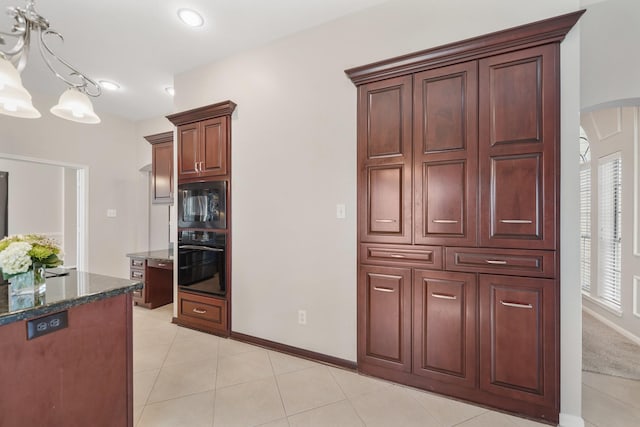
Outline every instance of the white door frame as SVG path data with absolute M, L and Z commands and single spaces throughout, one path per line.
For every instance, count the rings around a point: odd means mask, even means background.
M 88 271 L 89 248 L 88 241 L 89 237 L 88 216 L 89 186 L 89 167 L 84 165 L 38 158 L 4 153 L 0 153 L 0 158 L 3 159 L 21 161 L 62 167 L 76 170 L 77 188 L 76 202 L 77 216 L 76 245 L 77 257 L 76 264 L 78 271 Z

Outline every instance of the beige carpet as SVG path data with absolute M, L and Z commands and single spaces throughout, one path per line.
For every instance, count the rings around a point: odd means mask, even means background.
M 636 380 L 640 380 L 640 346 L 583 311 L 583 370 L 593 372 Z

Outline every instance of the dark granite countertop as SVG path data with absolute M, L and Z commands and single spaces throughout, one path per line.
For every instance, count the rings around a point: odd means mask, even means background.
M 126 254 L 127 257 L 134 258 L 140 258 L 162 260 L 166 260 L 173 261 L 173 249 L 163 249 L 161 250 L 156 250 Z
M 138 282 L 124 279 L 71 270 L 68 274 L 55 277 L 47 277 L 46 282 L 46 289 L 41 297 L 43 301 L 35 306 L 32 292 L 30 299 L 21 295 L 19 301 L 14 297 L 9 297 L 9 284 L 0 285 L 0 326 L 19 321 L 26 320 L 50 313 L 65 310 L 74 306 L 93 302 L 131 292 L 142 288 L 142 282 Z

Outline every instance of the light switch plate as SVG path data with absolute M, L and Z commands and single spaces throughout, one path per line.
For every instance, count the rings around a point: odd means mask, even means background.
M 117 216 L 117 212 L 116 209 L 107 209 L 107 217 L 111 218 L 115 218 Z
M 336 207 L 336 218 L 341 219 L 345 219 L 346 217 L 346 208 L 345 204 L 337 204 Z

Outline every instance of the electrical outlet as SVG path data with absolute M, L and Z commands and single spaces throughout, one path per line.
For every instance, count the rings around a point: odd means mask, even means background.
M 117 216 L 117 212 L 116 209 L 107 209 L 107 217 L 111 218 L 115 218 Z
M 298 324 L 302 325 L 306 325 L 307 321 L 307 315 L 306 310 L 298 310 Z

